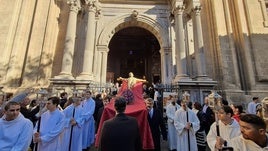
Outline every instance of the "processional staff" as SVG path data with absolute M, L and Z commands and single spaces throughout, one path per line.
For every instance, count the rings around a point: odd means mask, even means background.
M 71 123 L 72 124 L 70 133 L 69 146 L 69 151 L 71 151 L 72 140 L 73 130 L 74 125 Z M 79 98 L 78 97 L 78 92 L 75 88 L 73 91 L 73 102 L 78 101 L 74 99 L 81 99 Z M 75 106 L 73 106 L 74 108 L 73 107 L 72 119 L 70 120 L 73 120 L 75 116 Z
M 185 100 L 188 104 L 190 100 L 190 95 L 186 90 L 183 95 L 183 100 Z M 187 130 L 187 132 L 188 136 L 187 134 L 188 140 L 188 151 L 190 151 L 190 145 L 191 147 L 190 142 L 190 133 L 188 128 Z M 187 108 L 186 106 L 186 115 L 187 123 L 189 123 L 188 106 Z
M 219 110 L 222 106 L 222 98 L 216 91 L 212 91 L 212 93 L 208 96 L 209 100 L 209 107 L 211 107 L 212 108 L 215 115 L 216 129 L 217 136 L 221 136 L 220 135 L 219 120 L 217 115 Z M 218 151 L 232 151 L 232 147 L 227 147 L 227 145 L 228 144 L 224 143 L 224 147 Z
M 38 119 L 37 132 L 38 133 L 40 132 L 41 116 L 42 113 L 44 113 L 45 107 L 45 103 L 47 100 L 48 93 L 46 89 L 42 88 L 36 93 L 36 97 L 38 101 L 37 101 L 39 104 L 39 110 L 38 117 L 39 115 Z M 37 151 L 38 149 L 38 142 L 36 142 L 34 147 L 34 151 Z

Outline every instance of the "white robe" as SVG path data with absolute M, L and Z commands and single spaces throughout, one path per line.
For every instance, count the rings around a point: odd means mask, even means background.
M 5 118 L 5 114 L 0 120 L 0 151 L 27 151 L 32 139 L 32 137 L 33 125 L 31 121 L 25 118 L 24 117 L 20 112 L 18 116 L 16 119 L 15 119 L 11 121 L 7 121 L 3 118 Z
M 82 117 L 83 109 L 81 105 L 75 107 L 74 118 L 77 124 L 74 126 L 73 126 L 71 143 L 71 147 L 70 151 L 82 151 L 82 129 L 83 121 Z M 63 150 L 68 151 L 69 151 L 69 146 L 70 142 L 71 132 L 72 127 L 70 123 L 71 118 L 73 118 L 74 105 L 72 104 L 63 110 L 63 112 L 65 116 L 65 125 L 63 141 L 64 142 L 63 146 Z
M 221 137 L 228 142 L 233 138 L 240 135 L 241 134 L 240 127 L 237 121 L 233 119 L 233 123 L 230 125 L 226 125 L 219 120 L 219 124 L 220 136 Z M 211 125 L 210 130 L 207 136 L 207 142 L 211 150 L 211 151 L 216 150 L 215 147 L 217 134 L 216 129 L 216 122 L 215 122 Z M 229 146 L 228 143 L 227 146 Z
M 38 151 L 59 151 L 63 151 L 62 148 L 62 133 L 64 129 L 64 118 L 65 118 L 63 113 L 57 109 L 53 112 L 47 111 L 41 115 L 40 134 L 41 142 L 38 143 Z M 34 129 L 34 133 L 37 132 L 38 121 Z
M 268 150 L 268 146 L 267 146 L 263 148 L 262 148 L 254 142 L 250 140 L 246 139 L 244 139 L 242 135 L 239 136 L 234 138 L 229 142 L 228 143 L 232 148 L 233 146 L 234 151 L 266 151 Z
M 95 108 L 95 102 L 92 98 L 88 98 L 90 99 L 85 100 L 82 102 L 83 112 L 82 116 L 84 121 L 84 123 L 82 127 L 83 134 L 82 135 L 82 145 L 83 149 L 85 149 L 89 147 L 94 143 L 95 135 L 95 122 L 93 116 L 93 115 Z
M 188 151 L 188 130 L 186 129 L 185 128 L 187 121 L 187 120 L 186 111 L 181 107 L 180 109 L 176 111 L 174 119 L 174 124 L 177 131 L 177 151 Z M 197 116 L 192 110 L 188 109 L 188 115 L 189 121 L 187 122 L 191 122 L 192 123 L 192 127 L 189 130 L 190 142 L 190 151 L 197 151 L 197 145 L 195 133 L 197 132 L 200 127 L 200 123 L 198 118 Z
M 177 148 L 177 136 L 176 129 L 174 123 L 174 119 L 176 110 L 179 110 L 180 108 L 181 107 L 177 104 L 175 104 L 175 106 L 171 104 L 169 104 L 166 109 L 166 113 L 168 120 L 167 119 L 168 129 L 168 139 L 169 149 L 172 150 Z

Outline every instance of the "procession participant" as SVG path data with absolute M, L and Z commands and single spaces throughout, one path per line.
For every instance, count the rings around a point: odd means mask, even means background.
M 54 150 L 61 151 L 62 149 L 62 140 L 61 135 L 64 129 L 64 114 L 60 111 L 59 111 L 58 107 L 60 99 L 57 97 L 52 97 L 50 98 L 49 98 L 46 104 L 47 111 L 42 114 L 40 119 L 37 123 L 34 129 L 33 142 L 38 143 L 37 147 L 38 146 L 37 150 L 40 151 L 47 151 Z M 38 127 L 40 128 L 39 133 L 38 131 Z
M 231 140 L 227 142 L 232 147 L 234 151 L 259 151 L 268 150 L 268 136 L 266 133 L 266 125 L 265 121 L 261 118 L 254 114 L 245 114 L 240 117 L 240 119 L 239 123 L 241 131 L 241 135 L 232 139 Z
M 63 141 L 64 142 L 63 146 L 64 146 L 63 150 L 67 151 L 82 151 L 82 129 L 83 121 L 82 117 L 83 109 L 81 105 L 81 98 L 79 97 L 71 97 L 68 99 L 71 99 L 73 103 L 63 110 L 63 112 L 65 116 L 65 125 Z
M 4 114 L 2 118 L 0 120 L 0 150 L 3 151 L 27 151 L 31 142 L 32 138 L 32 134 L 33 126 L 32 122 L 24 117 L 20 112 L 20 107 L 19 103 L 10 101 L 5 105 L 4 110 Z
M 197 151 L 197 145 L 196 138 L 195 134 L 200 127 L 200 123 L 197 116 L 192 110 L 187 107 L 187 102 L 184 100 L 182 100 L 181 103 L 181 108 L 175 112 L 174 123 L 177 133 L 177 151 L 187 151 L 185 150 Z
M 233 114 L 233 111 L 231 107 L 226 105 L 224 105 L 220 107 L 220 108 L 217 115 L 219 120 L 219 124 L 220 136 L 217 136 L 216 126 L 216 122 L 214 122 L 211 126 L 210 130 L 207 136 L 207 141 L 208 145 L 212 151 L 222 149 L 223 146 L 226 146 L 229 145 L 220 140 L 226 140 L 227 142 L 231 139 L 235 137 L 240 135 L 240 127 L 238 123 L 235 119 L 232 118 Z
M 84 122 L 83 126 L 82 127 L 82 146 L 83 150 L 87 150 L 94 142 L 95 136 L 95 122 L 93 116 L 95 108 L 95 102 L 92 98 L 91 95 L 91 91 L 87 90 L 85 90 L 84 93 L 85 100 L 82 103 L 81 101 L 82 108 L 83 106 L 83 111 L 82 115 Z
M 159 151 L 161 150 L 160 139 L 160 134 L 162 134 L 163 140 L 167 140 L 167 136 L 166 127 L 165 128 L 163 117 L 161 111 L 158 109 L 153 107 L 153 99 L 151 98 L 147 98 L 145 101 L 146 106 L 148 111 L 148 120 L 151 131 L 152 137 L 153 137 L 154 147 L 155 147 L 154 151 Z
M 100 138 L 100 140 L 99 151 L 141 151 L 142 149 L 141 139 L 137 120 L 133 117 L 127 116 L 125 113 L 126 105 L 127 103 L 124 97 L 116 97 L 115 100 L 114 107 L 116 112 L 116 116 L 115 117 L 104 122 L 101 133 Z
M 176 150 L 177 146 L 177 138 L 176 129 L 174 123 L 175 112 L 180 109 L 180 105 L 177 104 L 175 98 L 172 98 L 170 103 L 167 107 L 166 109 L 166 113 L 168 120 L 167 119 L 168 129 L 168 140 L 169 148 L 171 151 Z

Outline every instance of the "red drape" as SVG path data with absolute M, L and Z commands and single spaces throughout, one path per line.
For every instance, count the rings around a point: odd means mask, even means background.
M 136 118 L 138 122 L 143 149 L 154 149 L 153 141 L 150 128 L 148 123 L 147 118 L 148 113 L 142 95 L 142 84 L 143 83 L 139 82 L 132 87 L 132 91 L 134 95 L 134 101 L 127 105 L 125 113 L 126 115 L 131 116 Z M 105 121 L 115 116 L 114 104 L 114 100 L 111 100 L 111 101 L 104 109 L 100 122 L 98 131 L 96 137 L 95 146 L 98 147 L 99 143 L 100 135 L 102 126 L 104 122 Z M 123 91 L 127 89 L 127 81 L 123 81 L 121 88 L 121 89 L 117 95 L 121 95 Z

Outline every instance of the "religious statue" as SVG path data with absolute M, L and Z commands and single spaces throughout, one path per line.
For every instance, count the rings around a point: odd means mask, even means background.
M 120 77 L 116 80 L 120 81 L 124 80 L 127 81 L 128 87 L 128 89 L 132 89 L 134 85 L 138 82 L 147 82 L 147 81 L 143 79 L 139 79 L 133 76 L 135 75 L 131 72 L 129 74 L 129 78 L 124 78 Z
M 118 94 L 121 96 L 125 97 L 128 103 L 132 103 L 134 100 L 134 99 L 138 100 L 142 100 L 143 89 L 142 88 L 142 82 L 147 82 L 146 80 L 142 79 L 140 79 L 136 78 L 132 72 L 129 73 L 129 78 L 124 78 L 120 77 L 116 80 L 121 81 L 122 81 L 122 84 L 121 89 L 120 89 Z

